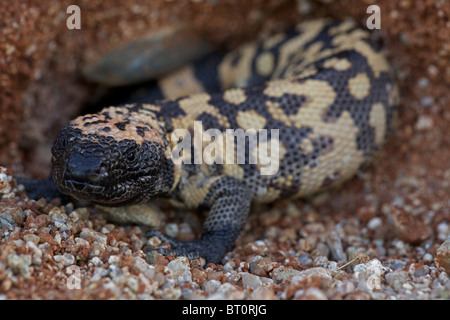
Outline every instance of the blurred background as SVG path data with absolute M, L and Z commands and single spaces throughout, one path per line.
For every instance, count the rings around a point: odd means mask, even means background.
M 122 44 L 164 27 L 184 22 L 198 35 L 214 44 L 232 48 L 243 42 L 286 29 L 298 22 L 317 17 L 330 17 L 341 19 L 351 16 L 363 25 L 369 16 L 365 11 L 374 1 L 290 0 L 211 0 L 173 1 L 161 0 L 59 1 L 7 0 L 0 3 L 0 131 L 0 164 L 12 169 L 18 174 L 36 178 L 48 177 L 50 167 L 50 148 L 57 133 L 71 118 L 83 112 L 93 93 L 93 86 L 82 79 L 81 68 Z M 406 0 L 398 1 L 380 0 L 375 3 L 381 8 L 381 37 L 400 84 L 402 99 L 397 147 L 392 150 L 425 168 L 449 159 L 450 135 L 446 135 L 450 121 L 449 101 L 450 67 L 450 2 L 438 0 Z M 81 10 L 81 30 L 67 30 L 67 6 L 77 4 Z

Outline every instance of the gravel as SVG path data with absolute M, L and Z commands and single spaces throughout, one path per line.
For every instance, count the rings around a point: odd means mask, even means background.
M 320 220 L 312 207 L 308 213 L 300 212 L 296 204 L 290 201 L 287 213 L 264 211 L 260 214 L 251 216 L 247 228 L 254 231 L 239 239 L 236 249 L 226 255 L 223 265 L 205 264 L 203 259 L 189 261 L 186 257 L 163 256 L 156 253 L 147 256 L 142 249 L 147 245 L 160 245 L 156 238 L 146 239 L 143 230 L 137 226 L 112 224 L 94 207 L 76 207 L 72 204 L 62 206 L 56 202 L 47 203 L 44 199 L 30 200 L 15 184 L 14 180 L 7 178 L 10 184 L 0 199 L 2 221 L 7 221 L 0 229 L 0 295 L 7 299 L 23 298 L 66 299 L 70 298 L 121 299 L 325 299 L 448 299 L 450 291 L 449 273 L 450 269 L 450 240 L 440 241 L 449 234 L 447 221 L 437 224 L 439 238 L 431 237 L 432 231 L 423 219 L 413 219 L 418 209 L 397 199 L 383 209 L 385 213 L 367 220 L 367 228 L 361 227 L 359 219 L 349 218 L 336 224 Z M 395 237 L 387 236 L 373 246 L 364 238 L 382 234 L 381 229 L 388 227 L 393 229 Z M 265 233 L 264 219 L 268 213 L 272 218 L 270 235 L 261 240 L 256 235 Z M 191 220 L 189 230 L 199 230 L 198 220 Z M 183 222 L 170 224 L 178 226 L 187 222 Z M 384 219 L 390 223 L 383 224 Z

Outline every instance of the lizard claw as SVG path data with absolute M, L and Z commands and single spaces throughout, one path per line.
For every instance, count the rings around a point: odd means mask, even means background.
M 206 262 L 219 263 L 227 251 L 227 248 L 216 243 L 212 242 L 208 239 L 203 239 L 184 242 L 169 236 L 167 236 L 156 230 L 150 230 L 145 233 L 147 237 L 157 236 L 162 242 L 170 244 L 171 249 L 161 248 L 148 248 L 147 251 L 155 251 L 166 256 L 172 254 L 176 256 L 184 256 L 190 259 L 195 259 L 203 257 L 206 261 Z
M 179 241 L 174 238 L 175 237 L 168 236 L 157 230 L 148 230 L 145 234 L 147 238 L 150 238 L 155 236 L 158 237 L 161 241 L 162 242 L 170 244 L 172 248 Z

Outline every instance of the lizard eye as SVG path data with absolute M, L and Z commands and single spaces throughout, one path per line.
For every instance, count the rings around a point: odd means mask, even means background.
M 126 154 L 126 159 L 131 162 L 133 162 L 135 160 L 136 156 L 135 157 L 135 152 L 131 151 Z

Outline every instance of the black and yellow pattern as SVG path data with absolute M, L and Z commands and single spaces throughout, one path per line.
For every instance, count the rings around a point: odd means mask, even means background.
M 397 103 L 397 93 L 390 75 L 389 65 L 382 54 L 371 41 L 368 32 L 356 27 L 352 21 L 336 22 L 325 20 L 315 20 L 300 24 L 291 32 L 275 35 L 261 42 L 247 44 L 224 55 L 213 55 L 201 62 L 186 66 L 160 79 L 153 96 L 165 96 L 164 100 L 105 108 L 99 113 L 79 117 L 70 123 L 59 136 L 53 148 L 53 178 L 60 190 L 75 197 L 106 205 L 123 205 L 150 200 L 155 197 L 167 197 L 190 208 L 208 208 L 210 212 L 205 222 L 202 238 L 194 242 L 184 243 L 158 235 L 172 244 L 172 253 L 193 257 L 202 256 L 215 263 L 231 248 L 245 220 L 252 202 L 270 202 L 281 198 L 305 196 L 338 184 L 352 177 L 383 143 L 391 126 Z M 227 129 L 279 129 L 279 140 L 270 146 L 279 152 L 278 173 L 271 175 L 262 175 L 258 164 L 173 164 L 171 151 L 176 141 L 171 141 L 171 134 L 177 129 L 186 129 L 193 132 L 195 120 L 202 121 L 205 130 L 215 128 L 223 132 Z M 246 158 L 268 144 L 264 141 L 246 153 Z M 192 148 L 193 155 L 203 152 Z

